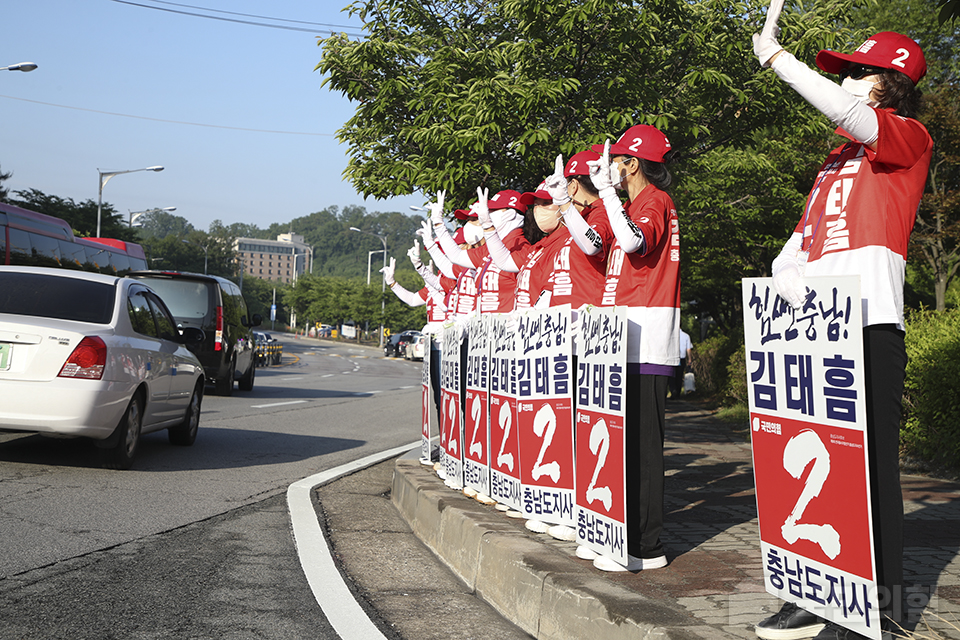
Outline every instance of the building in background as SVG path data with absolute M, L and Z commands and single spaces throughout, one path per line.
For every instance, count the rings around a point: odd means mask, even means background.
M 277 241 L 253 238 L 238 238 L 234 244 L 235 255 L 242 266 L 244 275 L 287 283 L 295 281 L 298 276 L 312 271 L 312 248 L 304 242 L 303 236 L 291 233 L 277 235 Z

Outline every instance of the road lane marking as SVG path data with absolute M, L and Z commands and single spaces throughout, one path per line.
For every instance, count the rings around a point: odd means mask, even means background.
M 322 376 L 323 378 L 330 377 L 334 376 L 336 374 L 326 374 Z
M 308 401 L 304 400 L 298 400 L 296 401 L 289 401 L 269 404 L 257 405 L 252 405 L 251 408 L 266 408 L 296 404 L 305 403 Z
M 280 378 L 280 381 L 294 381 L 301 380 L 305 377 L 301 376 L 297 376 L 293 377 L 290 377 Z
M 290 485 L 287 491 L 287 501 L 296 545 L 301 565 L 315 598 L 328 620 L 342 640 L 386 640 L 354 598 L 337 568 L 319 523 L 312 499 L 313 489 L 348 474 L 356 472 L 407 452 L 420 446 L 420 441 L 374 454 L 306 478 Z

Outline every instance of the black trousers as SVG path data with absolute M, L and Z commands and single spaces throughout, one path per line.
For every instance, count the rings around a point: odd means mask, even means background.
M 627 506 L 626 514 L 628 553 L 635 557 L 654 558 L 665 554 L 659 537 L 663 529 L 664 489 L 664 459 L 663 454 L 666 394 L 669 376 L 638 374 L 627 374 L 627 399 L 625 417 L 626 494 Z
M 863 328 L 863 338 L 866 392 L 868 447 L 872 515 L 877 575 L 882 613 L 899 622 L 903 593 L 903 531 L 904 513 L 899 466 L 899 440 L 902 398 L 907 360 L 903 332 L 894 325 L 875 325 Z

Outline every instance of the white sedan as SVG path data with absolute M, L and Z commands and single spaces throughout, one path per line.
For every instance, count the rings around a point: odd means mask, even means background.
M 136 453 L 141 434 L 166 429 L 171 444 L 192 445 L 197 435 L 204 385 L 201 362 L 183 345 L 203 341 L 203 331 L 189 327 L 181 333 L 163 301 L 147 286 L 137 280 L 69 270 L 32 267 L 0 266 L 0 429 L 92 438 L 105 453 L 105 467 L 129 469 Z

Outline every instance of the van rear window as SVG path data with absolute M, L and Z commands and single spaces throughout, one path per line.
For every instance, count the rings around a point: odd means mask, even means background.
M 136 279 L 143 282 L 157 293 L 177 320 L 203 319 L 207 314 L 210 307 L 209 282 L 186 279 L 138 277 Z
M 0 272 L 0 313 L 59 319 L 109 325 L 113 315 L 116 287 L 111 284 L 53 275 L 12 272 Z

